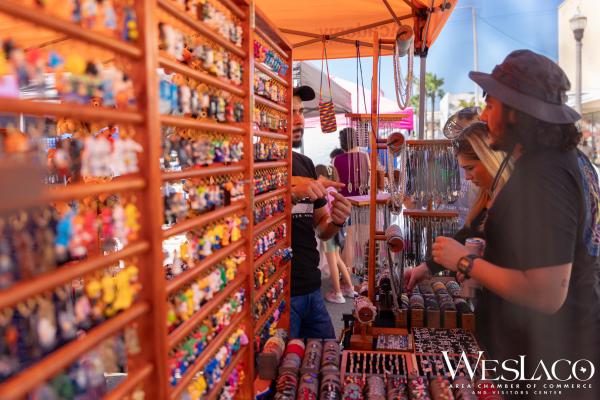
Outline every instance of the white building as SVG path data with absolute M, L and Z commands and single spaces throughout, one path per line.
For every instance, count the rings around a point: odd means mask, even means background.
M 569 104 L 574 107 L 576 56 L 576 42 L 568 21 L 579 12 L 587 17 L 587 25 L 584 31 L 582 42 L 582 109 L 583 119 L 581 125 L 587 145 L 591 146 L 593 142 L 596 148 L 595 154 L 596 162 L 600 153 L 600 53 L 597 46 L 600 41 L 600 8 L 597 0 L 565 0 L 558 8 L 558 22 L 559 64 L 567 74 L 570 81 L 572 90 L 569 94 Z
M 461 103 L 470 103 L 474 101 L 474 95 L 471 91 L 467 93 L 446 93 L 440 101 L 440 121 L 443 126 L 449 117 L 462 108 Z

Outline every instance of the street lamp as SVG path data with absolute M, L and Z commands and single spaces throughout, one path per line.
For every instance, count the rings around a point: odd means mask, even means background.
M 584 30 L 586 26 L 587 22 L 587 17 L 586 17 L 580 13 L 579 8 L 576 14 L 569 20 L 570 26 L 573 32 L 576 42 L 576 108 L 577 112 L 581 113 L 581 88 L 582 76 L 581 72 L 582 66 L 582 41 Z

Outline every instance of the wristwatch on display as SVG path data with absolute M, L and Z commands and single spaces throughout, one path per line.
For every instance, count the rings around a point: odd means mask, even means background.
M 478 255 L 472 254 L 470 254 L 460 258 L 457 264 L 457 270 L 462 273 L 465 277 L 466 279 L 470 279 L 470 274 L 473 267 L 474 260 L 482 257 Z

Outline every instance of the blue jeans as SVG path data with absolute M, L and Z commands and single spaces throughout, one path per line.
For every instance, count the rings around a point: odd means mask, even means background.
M 312 338 L 335 339 L 335 331 L 328 312 L 325 305 L 320 289 L 308 294 L 291 297 L 290 338 Z

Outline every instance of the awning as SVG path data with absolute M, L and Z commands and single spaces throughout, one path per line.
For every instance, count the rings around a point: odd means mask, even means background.
M 322 75 L 324 95 L 329 96 L 329 89 L 327 81 L 327 75 L 321 73 L 320 69 L 305 61 L 294 63 L 294 79 L 299 78 L 299 85 L 306 85 L 312 87 L 316 94 L 315 100 L 304 102 L 305 113 L 304 114 L 306 118 L 319 117 L 318 105 L 319 89 Z M 350 92 L 342 87 L 331 78 L 331 86 L 336 113 L 344 113 L 353 111 L 351 103 L 352 99 Z
M 415 34 L 415 45 L 420 49 L 423 42 L 422 38 L 426 38 L 425 43 L 427 48 L 431 46 L 439 34 L 453 10 L 458 0 L 313 0 L 292 1 L 271 0 L 256 0 L 256 5 L 279 29 L 293 46 L 294 60 L 321 59 L 323 37 L 327 38 L 327 53 L 329 58 L 350 58 L 356 55 L 355 41 L 360 41 L 362 47 L 371 47 L 375 30 L 379 33 L 380 38 L 393 39 L 398 26 L 395 17 L 402 24 L 412 26 Z M 388 45 L 382 48 L 382 54 L 392 54 L 392 48 Z M 371 55 L 368 50 L 363 49 L 363 56 Z

